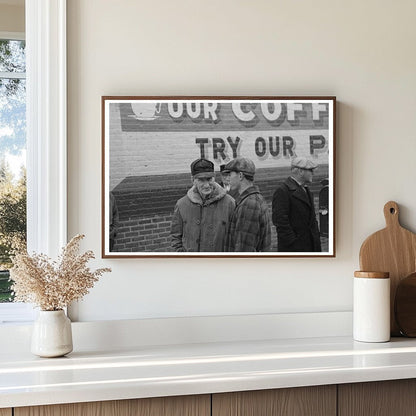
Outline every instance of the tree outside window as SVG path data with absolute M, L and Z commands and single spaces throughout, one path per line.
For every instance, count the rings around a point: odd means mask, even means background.
M 25 168 L 26 162 L 25 158 L 26 138 L 26 93 L 25 42 L 20 40 L 0 40 L 0 302 L 8 302 L 12 300 L 8 270 L 11 265 L 11 255 L 14 248 L 26 242 L 26 172 Z

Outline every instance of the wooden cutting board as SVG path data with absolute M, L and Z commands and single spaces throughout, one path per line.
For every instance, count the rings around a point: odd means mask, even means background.
M 416 270 L 416 234 L 402 227 L 399 221 L 399 208 L 397 203 L 393 201 L 388 201 L 384 207 L 384 214 L 386 222 L 386 228 L 376 232 L 368 237 L 362 244 L 359 257 L 360 267 L 361 271 L 381 271 L 390 273 L 391 289 L 391 312 L 390 316 L 391 328 L 391 335 L 396 336 L 400 335 L 400 331 L 394 319 L 394 303 L 397 286 L 401 280 Z
M 402 334 L 408 337 L 416 337 L 416 273 L 413 273 L 400 281 L 396 290 L 394 310 L 395 308 L 395 316 L 396 322 Z

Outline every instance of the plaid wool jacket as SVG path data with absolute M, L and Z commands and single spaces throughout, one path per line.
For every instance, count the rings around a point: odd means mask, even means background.
M 268 207 L 266 202 L 260 192 L 258 187 L 253 185 L 245 190 L 236 201 L 236 206 L 231 221 L 226 246 L 226 251 L 231 252 L 265 252 L 271 250 L 271 221 Z

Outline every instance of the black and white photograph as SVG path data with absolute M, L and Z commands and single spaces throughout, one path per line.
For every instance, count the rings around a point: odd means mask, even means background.
M 136 97 L 104 96 L 102 100 L 102 254 L 106 258 L 129 257 L 335 257 L 335 97 Z

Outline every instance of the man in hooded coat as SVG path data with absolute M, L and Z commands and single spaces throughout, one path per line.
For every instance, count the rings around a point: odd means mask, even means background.
M 214 164 L 209 160 L 202 158 L 191 163 L 192 186 L 184 197 L 178 200 L 175 207 L 171 227 L 171 244 L 174 251 L 179 252 L 225 252 L 225 242 L 235 204 L 234 200 L 215 180 Z

